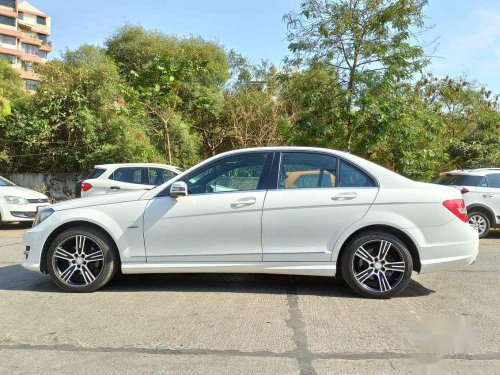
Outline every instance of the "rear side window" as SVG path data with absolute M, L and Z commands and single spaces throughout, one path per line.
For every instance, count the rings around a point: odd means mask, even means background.
M 332 156 L 312 153 L 284 153 L 282 154 L 278 180 L 278 189 L 322 188 L 330 188 L 335 186 L 337 173 L 337 158 Z
M 486 179 L 488 187 L 496 188 L 500 188 L 500 174 L 492 174 L 487 176 L 486 175 Z
M 99 177 L 107 170 L 100 168 L 95 168 L 87 177 L 87 179 L 94 179 Z
M 358 168 L 344 161 L 340 161 L 340 172 L 339 187 L 376 187 L 375 181 L 368 175 L 362 171 Z
M 178 174 L 169 170 L 160 168 L 148 168 L 149 172 L 148 174 L 149 184 L 152 185 L 158 186 L 171 179 L 172 178 Z
M 109 178 L 113 180 L 127 183 L 138 184 L 142 184 L 142 173 L 143 167 L 124 167 L 116 169 L 113 173 Z
M 435 183 L 443 185 L 471 186 L 478 186 L 484 178 L 481 176 L 468 175 L 454 174 L 446 174 L 439 177 L 435 182 Z

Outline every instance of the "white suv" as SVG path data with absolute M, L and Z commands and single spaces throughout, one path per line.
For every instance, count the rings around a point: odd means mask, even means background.
M 435 183 L 443 185 L 455 186 L 460 188 L 467 208 L 469 224 L 478 230 L 481 239 L 487 236 L 491 227 L 496 227 L 500 226 L 500 168 L 481 168 L 483 169 L 462 170 L 458 170 L 442 173 Z
M 78 181 L 75 187 L 75 197 L 86 197 L 133 190 L 146 190 L 160 185 L 181 173 L 179 169 L 175 167 L 162 164 L 156 164 L 131 163 L 127 164 L 112 164 L 96 165 L 93 170 L 86 179 Z

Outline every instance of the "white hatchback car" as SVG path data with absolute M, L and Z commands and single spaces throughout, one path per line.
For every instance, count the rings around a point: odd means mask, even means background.
M 479 168 L 481 169 L 462 170 L 458 170 L 442 173 L 435 183 L 443 185 L 454 186 L 461 190 L 468 213 L 469 224 L 477 230 L 480 238 L 486 237 L 492 227 L 500 227 L 500 168 Z
M 179 169 L 175 167 L 162 164 L 144 163 L 130 163 L 126 164 L 123 163 L 119 164 L 110 164 L 96 165 L 93 170 L 85 180 L 78 181 L 75 187 L 75 197 L 86 197 L 133 190 L 146 190 L 160 185 L 181 173 Z
M 462 268 L 472 263 L 478 254 L 478 233 L 467 224 L 467 213 L 460 193 L 457 189 L 412 181 L 382 167 L 350 154 L 326 149 L 277 147 L 239 150 L 212 157 L 152 190 L 102 196 L 59 203 L 39 212 L 33 227 L 25 234 L 26 256 L 23 266 L 30 270 L 50 274 L 54 282 L 63 290 L 75 292 L 89 292 L 105 286 L 120 266 L 123 274 L 215 272 L 266 273 L 331 276 L 341 275 L 354 291 L 364 296 L 375 298 L 389 298 L 404 290 L 410 281 L 412 271 L 423 272 Z
M 0 224 L 3 222 L 20 222 L 33 221 L 36 215 L 38 209 L 42 208 L 50 204 L 47 196 L 36 191 L 18 186 L 12 182 L 0 176 Z

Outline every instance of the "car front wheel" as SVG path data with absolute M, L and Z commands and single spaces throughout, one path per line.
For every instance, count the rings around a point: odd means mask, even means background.
M 75 227 L 67 230 L 58 235 L 52 242 L 47 253 L 47 262 L 49 273 L 52 279 L 58 287 L 65 291 L 72 292 L 91 292 L 100 288 L 110 281 L 114 275 L 118 267 L 118 261 L 116 256 L 115 247 L 111 240 L 104 234 L 100 231 L 90 227 Z
M 411 254 L 404 244 L 396 237 L 391 234 L 379 231 L 362 233 L 352 240 L 347 246 L 341 260 L 341 272 L 346 283 L 357 293 L 365 297 L 383 299 L 392 297 L 403 291 L 411 280 L 413 265 Z

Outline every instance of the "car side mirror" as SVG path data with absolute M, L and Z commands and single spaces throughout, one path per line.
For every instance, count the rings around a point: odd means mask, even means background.
M 186 196 L 188 195 L 188 191 L 187 184 L 183 181 L 175 181 L 170 187 L 170 196 L 174 198 L 176 198 L 182 196 Z

